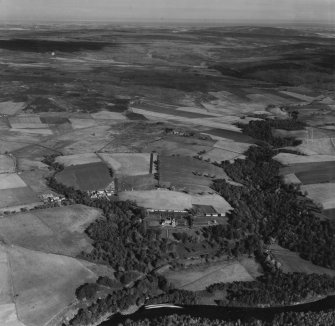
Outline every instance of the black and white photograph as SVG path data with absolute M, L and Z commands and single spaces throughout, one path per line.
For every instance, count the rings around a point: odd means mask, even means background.
M 0 326 L 335 326 L 335 0 L 0 0 Z

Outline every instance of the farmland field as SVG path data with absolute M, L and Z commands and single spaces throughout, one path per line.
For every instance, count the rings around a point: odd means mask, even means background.
M 334 195 L 335 191 L 335 183 L 325 183 L 321 184 L 315 184 L 305 185 L 301 187 L 302 190 L 307 192 L 307 196 L 316 202 L 322 205 L 322 206 L 325 210 L 328 209 L 334 209 L 335 207 L 335 199 Z
M 335 155 L 335 149 L 334 145 L 335 137 L 334 139 L 327 137 L 328 138 L 312 139 L 307 139 L 303 140 L 302 144 L 296 147 L 295 149 L 304 154 L 309 155 L 313 155 L 317 154 L 324 155 Z
M 18 174 L 12 173 L 10 174 L 0 174 L 0 190 L 3 190 L 17 188 L 21 188 L 26 186 L 25 182 L 20 178 Z
M 7 155 L 0 155 L 0 174 L 5 173 L 13 173 L 15 172 L 15 168 L 14 159 Z
M 328 209 L 323 211 L 323 214 L 329 218 L 331 219 L 335 219 L 335 208 L 331 209 Z
M 204 132 L 210 135 L 216 136 L 229 139 L 237 142 L 253 144 L 255 143 L 255 140 L 248 136 L 239 132 L 224 129 L 220 129 L 214 128 L 213 129 L 209 129 L 205 131 Z
M 213 178 L 223 178 L 228 179 L 228 177 L 222 169 L 211 164 L 194 158 L 177 156 L 160 156 L 160 184 L 168 187 L 173 186 L 178 190 L 182 190 L 186 189 L 192 193 L 205 192 L 211 191 L 210 186 L 212 183 Z
M 310 184 L 318 183 L 331 182 L 335 181 L 335 162 L 330 163 L 330 162 L 327 164 L 320 164 L 320 166 L 316 168 L 314 168 L 308 171 L 297 172 L 296 174 L 298 178 L 302 181 L 302 183 L 307 185 Z
M 11 126 L 11 128 L 16 129 L 38 129 L 49 128 L 48 124 L 44 123 L 43 124 L 38 116 L 30 115 L 20 115 L 18 116 L 9 118 L 9 122 Z
M 84 232 L 86 227 L 100 215 L 99 211 L 80 205 L 73 206 L 53 208 L 24 213 L 20 213 L 0 219 L 0 237 L 3 242 L 7 244 L 12 244 L 35 250 L 51 253 L 55 253 L 67 255 L 75 257 L 83 251 L 89 251 L 92 249 L 90 241 Z
M 309 261 L 302 259 L 299 254 L 283 248 L 278 245 L 271 245 L 270 249 L 276 260 L 281 263 L 283 272 L 287 273 L 291 273 L 295 272 L 311 274 L 311 273 L 322 274 L 327 274 L 331 276 L 335 276 L 335 272 L 334 270 L 314 265 Z
M 20 173 L 20 175 L 21 179 L 25 182 L 30 189 L 31 189 L 38 195 L 49 192 L 50 190 L 47 184 L 46 178 L 50 176 L 51 174 L 49 170 L 45 169 L 35 169 L 37 170 L 29 171 L 24 171 Z
M 144 175 L 131 175 L 125 176 L 127 175 L 119 176 L 117 178 L 117 185 L 118 183 L 117 190 L 119 192 L 125 191 L 140 190 L 151 190 L 155 189 L 156 186 L 158 186 L 158 181 L 153 177 L 155 176 L 151 174 L 148 174 Z
M 9 101 L 5 102 L 0 102 L 0 114 L 13 115 L 14 115 L 19 112 L 24 108 L 25 104 L 24 102 L 16 102 Z
M 65 169 L 56 175 L 57 181 L 69 187 L 73 187 L 80 190 L 84 191 L 97 190 L 105 189 L 113 180 L 110 175 L 109 169 L 107 167 L 104 163 L 92 163 L 90 164 L 86 164 L 66 167 Z
M 165 271 L 163 274 L 176 288 L 191 291 L 198 291 L 205 290 L 207 286 L 216 283 L 225 282 L 230 283 L 236 281 L 252 281 L 254 279 L 248 272 L 243 265 L 242 265 L 237 261 L 233 262 L 228 262 L 214 263 L 211 265 L 191 266 L 186 269 L 176 270 L 177 271 L 169 270 Z
M 126 175 L 131 176 L 144 175 L 149 174 L 150 170 L 150 153 L 114 153 L 110 154 L 106 153 L 98 153 L 99 157 L 106 162 L 107 165 L 118 175 Z
M 37 160 L 32 160 L 24 158 L 20 158 L 18 159 L 17 160 L 17 166 L 19 171 L 25 171 L 40 170 L 44 170 L 48 169 L 48 166 L 45 164 Z
M 287 174 L 283 176 L 283 180 L 285 184 L 301 184 L 301 182 L 294 173 L 289 173 L 291 174 Z
M 56 157 L 55 162 L 59 163 L 63 165 L 66 167 L 74 165 L 79 165 L 102 162 L 101 161 L 101 159 L 94 153 L 84 153 L 80 154 L 77 154 L 64 156 L 60 156 Z
M 95 281 L 97 277 L 95 274 L 85 267 L 77 260 L 73 258 L 39 252 L 14 246 L 8 248 L 9 257 L 11 268 L 13 287 L 14 292 L 16 296 L 15 302 L 19 319 L 24 323 L 28 325 L 41 326 L 45 324 L 56 315 L 64 310 L 75 299 L 75 289 L 84 282 Z
M 166 190 L 153 190 L 151 191 L 133 191 L 123 192 L 118 195 L 121 200 L 128 200 L 135 201 L 138 205 L 146 208 L 159 209 L 168 209 L 183 210 L 186 208 L 192 208 L 191 196 L 184 193 Z
M 314 162 L 308 163 L 310 162 L 302 163 L 298 163 L 287 166 L 281 168 L 280 171 L 281 174 L 292 173 L 302 173 L 311 171 L 315 170 L 316 171 L 325 169 L 327 170 L 332 167 L 334 166 L 335 161 L 325 161 L 321 162 Z
M 151 112 L 160 113 L 164 114 L 178 117 L 182 117 L 191 119 L 196 118 L 204 118 L 213 116 L 211 114 L 207 114 L 205 110 L 203 113 L 200 113 L 192 111 L 186 110 L 188 111 L 174 109 L 170 109 L 165 107 L 162 107 L 158 105 L 154 105 L 145 103 L 146 104 L 137 105 L 136 109 L 140 109 L 148 112 L 149 116 Z
M 224 198 L 216 194 L 212 195 L 192 195 L 181 192 L 165 190 L 154 190 L 150 191 L 133 191 L 123 192 L 118 195 L 121 200 L 129 200 L 134 201 L 140 206 L 147 208 L 157 209 L 176 210 L 181 210 L 193 208 L 192 207 L 193 204 L 204 205 L 208 205 L 212 206 L 219 213 L 224 214 L 231 209 L 231 207 Z
M 200 156 L 205 160 L 209 160 L 211 162 L 215 162 L 220 163 L 227 160 L 230 161 L 232 161 L 239 158 L 244 160 L 245 156 L 234 152 L 218 148 L 213 148 L 215 149 L 210 150 Z
M 282 164 L 285 165 L 291 165 L 307 163 L 329 162 L 334 161 L 335 163 L 335 156 L 331 155 L 313 155 L 309 156 L 305 155 L 299 155 L 287 153 L 279 153 L 273 158 Z
M 146 143 L 142 151 L 145 152 L 151 152 L 155 151 L 162 155 L 170 156 L 171 155 L 189 156 L 193 157 L 202 151 L 206 151 L 211 150 L 215 141 L 210 139 L 199 139 L 195 137 L 183 137 L 179 136 L 169 135 L 168 136 L 162 137 L 162 136 L 156 139 L 152 139 L 150 143 Z

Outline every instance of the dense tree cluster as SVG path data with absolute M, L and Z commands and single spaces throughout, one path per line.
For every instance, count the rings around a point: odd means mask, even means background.
M 158 326 L 156 325 L 163 326 L 265 326 L 269 326 L 268 324 L 264 324 L 258 320 L 247 322 L 241 322 L 240 320 L 236 321 L 227 321 L 215 319 L 213 320 L 206 318 L 197 317 L 193 317 L 188 315 L 178 315 L 170 315 L 166 316 L 156 317 L 152 319 L 147 319 L 134 321 L 129 319 L 123 323 L 118 326 Z
M 88 299 L 89 300 L 94 298 L 99 288 L 98 284 L 94 283 L 86 283 L 77 288 L 76 292 L 76 296 L 78 300 Z
M 298 120 L 294 119 L 270 119 L 266 118 L 263 120 L 258 120 L 250 121 L 249 124 L 237 124 L 242 129 L 244 133 L 254 138 L 268 143 L 276 147 L 295 146 L 299 145 L 302 142 L 292 137 L 288 137 L 284 138 L 280 137 L 275 137 L 273 134 L 273 129 L 298 130 L 303 129 L 306 125 L 302 122 Z
M 333 326 L 335 322 L 335 311 L 333 308 L 332 310 L 315 312 L 311 311 L 307 312 L 288 312 L 276 315 L 273 321 L 272 325 L 277 326 L 313 326 L 317 325 L 324 326 Z
M 156 293 L 159 288 L 159 282 L 158 278 L 149 275 L 141 280 L 136 281 L 133 287 L 125 287 L 122 289 L 114 291 L 106 296 L 95 301 L 90 305 L 79 310 L 75 316 L 68 324 L 72 326 L 81 326 L 91 324 L 98 321 L 103 316 L 107 314 L 112 314 L 116 312 L 128 309 L 131 305 L 142 305 L 147 297 Z
M 194 305 L 198 304 L 198 297 L 196 293 L 191 291 L 173 289 L 159 296 L 151 298 L 152 299 L 147 300 L 146 304 L 148 304 L 171 303 L 183 305 Z
M 42 161 L 42 163 L 44 163 L 46 164 L 56 172 L 59 172 L 63 170 L 64 168 L 65 167 L 61 164 L 55 161 L 56 157 L 60 156 L 60 154 L 54 153 L 55 154 L 46 155 Z
M 135 321 L 128 319 L 119 326 L 157 326 L 155 325 L 166 326 L 178 325 L 181 326 L 313 326 L 317 325 L 328 326 L 333 326 L 335 318 L 335 310 L 328 310 L 330 311 L 308 312 L 287 312 L 275 315 L 273 319 L 269 321 L 265 320 L 261 320 L 253 318 L 249 321 L 244 321 L 238 320 L 234 321 L 203 318 L 204 317 L 195 317 L 187 315 L 172 315 L 156 317 L 151 319 L 137 320 Z
M 296 273 L 285 273 L 278 271 L 275 273 L 267 273 L 258 277 L 255 281 L 249 282 L 217 283 L 210 286 L 206 289 L 211 293 L 218 291 L 222 291 L 227 294 L 225 300 L 220 300 L 217 304 L 225 306 L 230 305 L 253 306 L 258 304 L 275 305 L 289 305 L 319 295 L 325 295 L 335 290 L 335 278 L 327 275 Z
M 299 252 L 302 258 L 309 260 L 318 265 L 335 269 L 335 225 L 333 221 L 327 220 L 321 220 L 315 214 L 319 209 L 312 201 L 303 196 L 299 189 L 292 185 L 285 185 L 279 176 L 279 163 L 271 159 L 275 152 L 270 147 L 252 147 L 247 151 L 245 160 L 237 160 L 233 163 L 225 162 L 221 165 L 233 180 L 242 184 L 244 186 L 234 186 L 223 180 L 215 180 L 212 187 L 225 198 L 234 207 L 234 211 L 228 215 L 230 227 L 213 227 L 206 230 L 208 238 L 223 242 L 222 237 L 229 238 L 229 234 L 238 233 L 244 239 L 251 237 L 253 245 L 256 249 L 262 241 L 266 243 L 272 238 L 276 239 L 280 245 L 293 251 Z
M 170 253 L 172 249 L 169 245 L 168 240 L 160 237 L 160 229 L 149 229 L 143 221 L 145 215 L 144 211 L 133 203 L 128 201 L 111 201 L 105 198 L 92 199 L 84 192 L 59 184 L 53 177 L 49 181 L 49 186 L 61 193 L 76 203 L 83 204 L 92 207 L 102 209 L 105 218 L 96 221 L 89 226 L 86 232 L 94 242 L 93 244 L 94 248 L 90 253 L 82 253 L 83 258 L 102 263 L 107 263 L 117 270 L 124 270 L 128 271 L 135 270 L 142 272 L 147 272 L 154 268 L 158 267 L 171 259 Z

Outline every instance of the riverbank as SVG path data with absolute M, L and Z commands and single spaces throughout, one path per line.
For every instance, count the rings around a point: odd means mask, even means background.
M 265 321 L 270 321 L 277 315 L 282 313 L 297 312 L 319 312 L 331 309 L 335 309 L 335 295 L 331 295 L 321 300 L 302 304 L 295 304 L 290 306 L 263 308 L 239 307 L 200 306 L 181 306 L 183 309 L 170 308 L 146 309 L 142 307 L 134 314 L 125 316 L 120 314 L 116 314 L 108 320 L 98 325 L 101 326 L 113 326 L 124 322 L 128 319 L 133 320 L 151 319 L 174 314 L 179 315 L 189 315 L 193 317 L 202 317 L 210 319 L 226 320 L 235 321 L 240 320 L 245 321 L 254 318 Z

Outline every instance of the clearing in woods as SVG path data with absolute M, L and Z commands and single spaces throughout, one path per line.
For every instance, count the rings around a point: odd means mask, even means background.
M 244 266 L 239 261 L 229 261 L 231 262 L 223 261 L 225 262 L 214 263 L 209 266 L 208 265 L 192 266 L 185 269 L 167 270 L 162 275 L 177 288 L 180 289 L 192 291 L 198 291 L 205 290 L 210 284 L 223 282 L 228 283 L 239 281 L 253 281 L 254 277 L 250 275 Z

